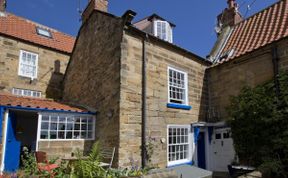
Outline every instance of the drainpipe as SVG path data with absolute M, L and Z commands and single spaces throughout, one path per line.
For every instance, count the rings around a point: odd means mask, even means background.
M 276 92 L 275 90 L 276 94 L 278 100 L 279 102 L 280 92 L 281 92 L 280 89 L 279 78 L 278 80 L 279 74 L 279 67 L 278 63 L 279 61 L 278 50 L 277 46 L 274 46 L 272 49 L 272 59 L 273 65 L 274 77 L 274 81 Z
M 146 141 L 146 127 L 147 117 L 147 113 L 146 106 L 147 108 L 146 101 L 146 88 L 147 82 L 146 59 L 146 40 L 148 39 L 148 35 L 146 33 L 146 35 L 142 40 L 142 125 L 141 130 L 142 134 L 141 141 L 141 148 L 142 146 L 141 152 L 142 164 L 142 168 L 145 168 L 147 163 L 147 158 Z

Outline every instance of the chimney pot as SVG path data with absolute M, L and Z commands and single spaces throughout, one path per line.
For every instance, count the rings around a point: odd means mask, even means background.
M 236 3 L 235 0 L 229 0 L 227 1 L 229 9 L 234 8 L 236 7 Z
M 5 12 L 6 10 L 7 1 L 5 0 L 0 0 L 0 12 Z

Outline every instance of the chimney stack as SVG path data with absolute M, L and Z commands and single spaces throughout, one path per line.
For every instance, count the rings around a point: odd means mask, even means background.
M 89 17 L 91 13 L 95 10 L 104 11 L 102 12 L 107 12 L 108 10 L 108 0 L 89 0 L 89 2 L 86 8 L 82 14 L 82 23 L 84 23 Z
M 238 10 L 238 3 L 237 5 L 236 0 L 227 0 L 228 7 L 224 9 L 224 10 L 220 15 L 219 14 L 217 18 L 218 22 L 218 26 L 217 29 L 220 29 L 218 33 L 218 36 L 221 33 L 222 29 L 228 26 L 232 27 L 236 25 L 238 23 L 244 20 L 242 16 Z
M 6 11 L 6 7 L 7 3 L 6 0 L 0 0 L 0 12 L 5 12 Z

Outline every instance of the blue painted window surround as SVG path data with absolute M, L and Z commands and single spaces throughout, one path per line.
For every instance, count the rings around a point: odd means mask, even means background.
M 191 110 L 192 108 L 192 106 L 180 104 L 171 103 L 167 103 L 167 107 L 170 108 L 180 109 L 187 110 Z

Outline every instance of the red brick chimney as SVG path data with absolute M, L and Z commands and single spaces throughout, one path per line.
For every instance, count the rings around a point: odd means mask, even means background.
M 238 3 L 237 5 L 236 0 L 227 0 L 228 8 L 224 8 L 226 9 L 217 17 L 218 21 L 218 26 L 222 28 L 222 27 L 229 26 L 233 26 L 238 23 L 242 21 L 244 19 L 238 10 Z
M 86 8 L 82 14 L 82 23 L 83 23 L 88 19 L 90 15 L 95 9 L 98 10 L 105 12 L 107 12 L 108 8 L 108 0 L 89 0 L 89 2 Z
M 7 4 L 6 0 L 0 0 L 0 12 L 5 12 L 6 8 L 6 4 L 7 6 L 6 2 Z

